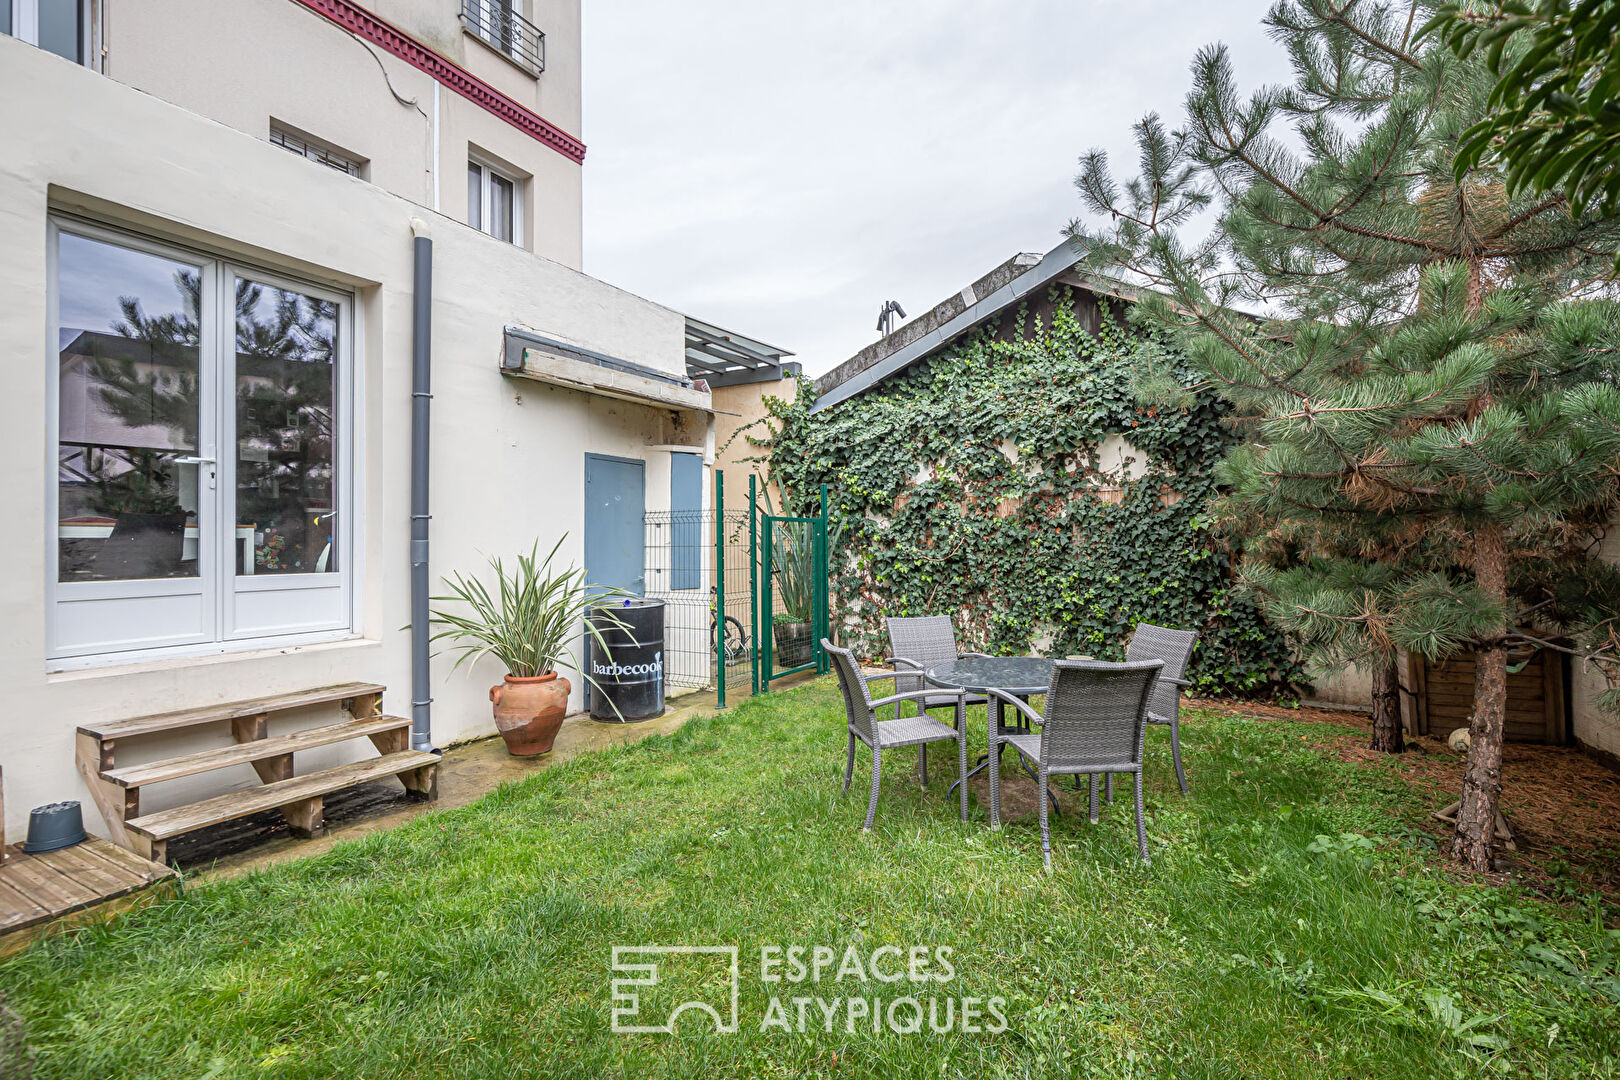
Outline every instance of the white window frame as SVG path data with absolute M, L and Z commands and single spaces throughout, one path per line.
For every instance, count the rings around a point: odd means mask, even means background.
M 39 48 L 39 0 L 0 0 L 0 5 L 8 5 L 11 12 L 11 36 Z M 77 62 L 84 66 L 93 66 L 93 30 L 92 21 L 94 13 L 91 0 L 77 0 L 80 11 L 80 57 Z
M 59 640 L 57 606 L 62 600 L 159 596 L 173 591 L 180 582 L 131 580 L 94 583 L 60 582 L 58 528 L 59 353 L 47 353 L 46 537 L 45 560 L 47 669 L 54 672 L 180 657 L 198 656 L 346 640 L 358 637 L 362 552 L 360 416 L 354 358 L 362 330 L 358 304 L 353 293 L 207 252 L 161 241 L 65 215 L 53 214 L 49 220 L 49 342 L 60 340 L 58 237 L 64 232 L 200 266 L 203 271 L 203 312 L 215 325 L 201 340 L 201 369 L 213 385 L 202 403 L 199 455 L 216 459 L 215 492 L 210 513 L 215 535 L 198 577 L 208 607 L 203 638 L 153 646 L 75 648 Z M 338 433 L 334 471 L 338 515 L 333 546 L 339 569 L 331 573 L 236 575 L 235 482 L 236 437 L 234 283 L 238 275 L 269 286 L 290 289 L 339 304 L 338 350 L 334 375 L 334 423 Z M 333 616 L 320 625 L 288 623 L 270 633 L 241 627 L 240 600 L 244 594 L 282 593 L 293 611 L 303 599 L 322 598 Z
M 480 173 L 480 221 L 472 222 L 472 206 L 468 207 L 468 224 L 489 235 L 494 236 L 492 213 L 493 201 L 491 197 L 494 185 L 491 178 L 497 177 L 512 185 L 512 218 L 510 243 L 520 247 L 525 247 L 524 219 L 525 181 L 475 154 L 468 153 L 468 170 L 478 169 Z

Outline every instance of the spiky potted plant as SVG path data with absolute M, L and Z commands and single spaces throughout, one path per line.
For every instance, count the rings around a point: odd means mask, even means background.
M 783 667 L 793 667 L 809 662 L 813 654 L 813 619 L 815 576 L 814 543 L 809 525 L 797 522 L 780 524 L 772 557 L 775 594 L 782 608 L 772 616 L 776 663 Z
M 499 556 L 489 558 L 495 591 L 478 579 L 455 573 L 443 580 L 450 595 L 432 597 L 434 604 L 460 603 L 466 611 L 432 609 L 432 623 L 441 628 L 430 640 L 449 640 L 460 653 L 455 668 L 488 655 L 502 662 L 507 672 L 502 683 L 490 689 L 495 723 L 513 757 L 535 757 L 550 752 L 565 715 L 571 685 L 559 669 L 592 679 L 574 663 L 567 644 L 582 624 L 600 642 L 600 631 L 586 613 L 622 591 L 603 587 L 587 587 L 583 570 L 577 567 L 555 572 L 551 564 L 567 534 L 540 560 L 537 543 L 509 569 Z

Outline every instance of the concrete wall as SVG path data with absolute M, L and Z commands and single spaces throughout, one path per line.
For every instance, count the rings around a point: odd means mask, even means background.
M 576 269 L 582 267 L 581 166 L 451 90 L 435 87 L 435 79 L 290 0 L 100 0 L 106 11 L 101 70 L 110 77 L 263 140 L 273 120 L 366 160 L 365 178 L 381 188 L 465 221 L 469 151 L 525 181 L 522 246 Z M 459 0 L 377 0 L 366 7 L 571 135 L 581 135 L 580 0 L 528 0 L 525 11 L 547 34 L 547 70 L 537 77 L 526 72 L 461 28 Z
M 1311 668 L 1308 672 L 1314 691 L 1310 701 L 1359 709 L 1371 709 L 1372 686 L 1371 675 L 1356 665 L 1349 664 L 1329 670 Z
M 1596 669 L 1584 670 L 1580 660 L 1571 658 L 1570 695 L 1574 736 L 1577 742 L 1600 759 L 1613 766 L 1620 766 L 1620 716 L 1599 707 L 1597 699 L 1609 689 L 1606 680 Z M 1612 523 L 1599 548 L 1600 556 L 1611 562 L 1620 562 L 1620 522 Z
M 728 507 L 735 508 L 745 505 L 748 475 L 752 473 L 763 478 L 765 472 L 764 463 L 743 460 L 762 455 L 762 450 L 749 444 L 739 430 L 758 437 L 766 434 L 764 397 L 773 396 L 791 402 L 797 399 L 798 383 L 795 378 L 769 382 L 740 384 L 713 388 L 712 394 L 715 416 L 715 466 L 725 472 Z
M 435 244 L 432 577 L 480 568 L 487 553 L 515 553 L 568 534 L 562 557 L 582 561 L 583 456 L 587 451 L 655 460 L 665 444 L 705 445 L 706 420 L 499 375 L 503 325 L 522 324 L 599 351 L 670 371 L 682 370 L 684 320 L 680 315 L 485 235 L 370 184 L 312 164 L 274 146 L 25 45 L 0 36 L 0 100 L 31 104 L 0 111 L 0 296 L 0 359 L 8 392 L 0 401 L 0 506 L 5 507 L 8 573 L 0 587 L 0 680 L 8 705 L 0 714 L 0 764 L 4 764 L 9 827 L 20 831 L 30 807 L 57 798 L 89 799 L 73 767 L 75 725 L 359 679 L 387 684 L 386 711 L 409 714 L 408 569 L 412 217 L 426 218 Z M 51 211 L 66 211 L 343 288 L 354 295 L 359 327 L 354 355 L 358 400 L 357 518 L 363 522 L 357 562 L 357 633 L 330 643 L 51 672 L 45 660 L 46 544 L 53 525 L 54 450 L 48 446 L 43 406 L 56 346 L 48 337 L 47 219 Z M 440 744 L 492 732 L 487 688 L 503 674 L 490 662 L 451 677 L 449 656 L 434 662 L 434 739 Z M 155 810 L 188 798 L 186 787 L 156 788 L 143 805 Z M 648 485 L 649 509 L 667 506 L 668 482 Z M 136 761 L 176 749 L 155 747 L 119 761 Z M 253 775 L 245 768 L 230 781 L 248 787 Z M 300 771 L 323 764 L 312 754 Z

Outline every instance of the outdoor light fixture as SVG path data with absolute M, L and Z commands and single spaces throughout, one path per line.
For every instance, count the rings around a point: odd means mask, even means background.
M 891 299 L 885 301 L 880 311 L 877 329 L 882 336 L 887 336 L 891 331 L 893 318 L 897 315 L 902 319 L 906 318 L 906 314 L 901 306 L 897 301 Z

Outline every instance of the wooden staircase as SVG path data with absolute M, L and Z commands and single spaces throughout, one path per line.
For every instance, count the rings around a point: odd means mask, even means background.
M 323 798 L 334 791 L 388 776 L 398 777 L 410 797 L 436 799 L 438 755 L 409 749 L 410 719 L 381 715 L 383 685 L 348 683 L 306 691 L 78 727 L 77 764 L 115 841 L 156 862 L 166 862 L 166 843 L 175 836 L 272 808 L 279 808 L 297 835 L 314 837 L 324 829 Z M 150 814 L 140 813 L 141 788 L 244 763 L 255 769 L 263 786 L 233 792 Z M 119 766 L 116 759 L 117 745 L 132 738 L 228 722 L 236 744 L 137 765 Z M 296 751 L 368 738 L 380 756 L 295 777 L 292 763 Z M 349 719 L 272 737 L 268 735 L 269 717 L 275 713 L 338 702 Z

